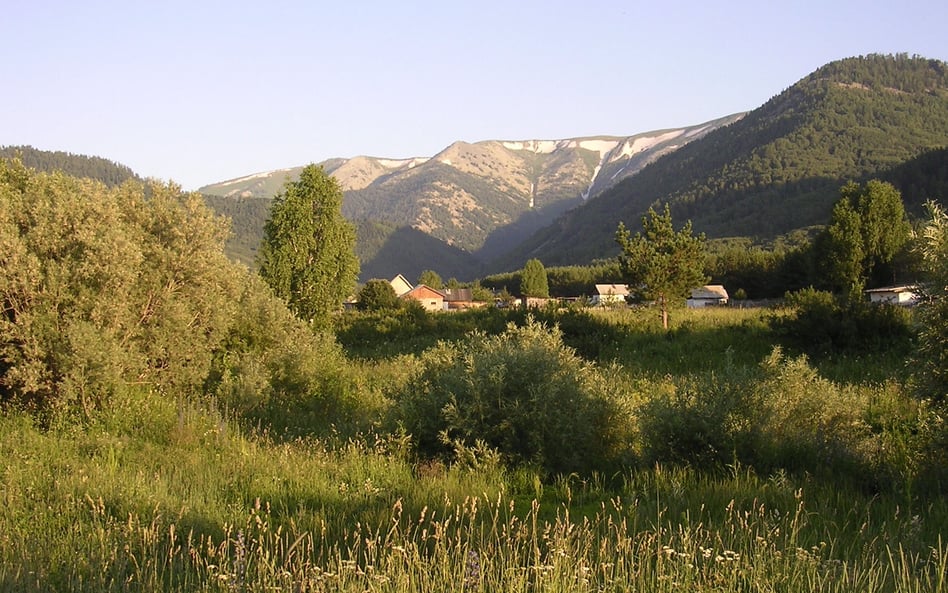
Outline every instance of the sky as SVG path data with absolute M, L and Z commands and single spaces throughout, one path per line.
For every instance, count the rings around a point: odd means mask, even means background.
M 258 172 L 359 155 L 393 158 L 431 157 L 455 141 L 558 139 L 599 135 L 620 136 L 691 125 L 755 108 L 829 61 L 860 55 L 904 53 L 948 61 L 948 3 L 943 0 L 804 0 L 795 2 L 586 0 L 374 1 L 257 1 L 33 0 L 7 3 L 0 11 L 0 36 L 6 49 L 2 63 L 3 87 L 0 97 L 0 146 L 19 145 L 103 157 L 128 166 L 140 175 L 177 183 L 185 190 Z

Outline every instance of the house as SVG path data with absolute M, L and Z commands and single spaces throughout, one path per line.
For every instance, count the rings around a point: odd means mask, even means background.
M 473 298 L 473 292 L 471 288 L 444 288 L 439 291 L 444 294 L 445 306 L 448 310 L 460 310 L 484 306 L 487 303 L 479 302 L 475 302 Z
M 426 311 L 440 311 L 445 309 L 445 296 L 443 292 L 431 288 L 423 284 L 420 284 L 398 297 L 404 299 L 413 299 L 418 301 Z
M 891 304 L 905 306 L 910 306 L 916 304 L 918 300 L 917 287 L 913 285 L 900 285 L 898 286 L 890 286 L 866 290 L 865 292 L 869 297 L 870 303 Z
M 707 306 L 722 305 L 726 305 L 728 301 L 729 296 L 723 285 L 706 285 L 691 290 L 691 296 L 687 300 L 687 306 L 690 308 L 699 308 Z
M 395 292 L 396 296 L 400 297 L 413 289 L 413 286 L 403 275 L 399 274 L 394 278 L 390 282 Z
M 592 296 L 591 303 L 594 305 L 608 305 L 619 304 L 623 305 L 627 302 L 626 298 L 629 294 L 627 285 L 623 284 L 595 284 L 596 294 Z

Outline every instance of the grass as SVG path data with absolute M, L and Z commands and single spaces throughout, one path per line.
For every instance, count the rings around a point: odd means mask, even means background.
M 4 473 L 4 504 L 0 519 L 0 589 L 8 591 L 627 591 L 768 591 L 945 591 L 946 563 L 940 528 L 948 522 L 948 503 L 937 497 L 917 509 L 895 494 L 869 496 L 859 490 L 777 474 L 765 478 L 739 466 L 717 474 L 684 467 L 655 466 L 604 479 L 567 477 L 543 486 L 497 467 L 470 469 L 413 466 L 392 441 L 304 442 L 277 445 L 231 433 L 205 436 L 202 443 L 173 442 L 163 452 L 106 431 L 92 430 L 81 435 L 38 431 L 24 418 L 6 417 L 0 425 L 4 458 L 11 461 Z M 197 432 L 208 419 L 191 417 L 183 428 Z
M 857 431 L 861 441 L 902 449 L 883 458 L 906 474 L 893 487 L 871 486 L 828 471 L 757 470 L 738 461 L 706 465 L 660 461 L 629 466 L 613 473 L 546 477 L 531 467 L 506 468 L 489 456 L 470 455 L 467 463 L 451 465 L 416 457 L 407 438 L 380 420 L 366 433 L 276 438 L 259 422 L 251 426 L 220 412 L 213 402 L 171 399 L 146 392 L 126 392 L 93 425 L 41 428 L 26 414 L 8 410 L 0 418 L 0 591 L 787 591 L 946 591 L 948 565 L 942 527 L 948 524 L 948 502 L 937 489 L 912 489 L 913 477 L 925 472 L 919 456 L 917 410 L 884 357 L 817 364 L 820 377 L 835 369 L 833 381 L 800 383 L 815 400 L 822 393 L 842 405 L 859 402 L 868 432 Z M 759 367 L 772 347 L 761 311 L 679 312 L 670 333 L 660 333 L 647 313 L 606 311 L 563 318 L 564 340 L 602 364 L 619 363 L 644 405 L 691 382 L 747 377 L 747 389 L 760 389 Z M 397 343 L 397 330 L 377 354 L 365 342 L 351 363 L 377 407 L 386 382 L 404 383 L 418 354 Z M 791 365 L 769 383 L 776 394 L 793 395 L 798 367 Z M 443 339 L 461 333 L 468 320 L 434 318 L 431 332 Z

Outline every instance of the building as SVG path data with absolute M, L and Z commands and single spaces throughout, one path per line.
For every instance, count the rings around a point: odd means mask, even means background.
M 729 295 L 723 285 L 706 285 L 691 290 L 691 296 L 687 300 L 687 306 L 690 308 L 701 308 L 707 306 L 718 306 L 728 304 Z
M 413 289 L 413 286 L 403 275 L 399 274 L 394 278 L 390 282 L 395 292 L 396 296 L 400 297 Z
M 627 301 L 626 297 L 630 294 L 627 285 L 623 284 L 595 284 L 596 294 L 592 297 L 591 302 L 594 305 L 614 305 L 618 304 L 625 305 Z
M 917 287 L 913 285 L 900 285 L 871 289 L 864 291 L 868 296 L 871 303 L 890 304 L 905 306 L 911 306 L 917 303 L 918 299 Z
M 440 291 L 431 288 L 423 284 L 420 284 L 398 297 L 404 299 L 413 299 L 418 301 L 426 311 L 440 311 L 445 309 L 445 295 Z

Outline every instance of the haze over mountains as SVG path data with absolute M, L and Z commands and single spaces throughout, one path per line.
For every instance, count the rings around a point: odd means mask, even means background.
M 690 218 L 696 232 L 704 232 L 709 238 L 746 237 L 762 243 L 825 223 L 842 184 L 876 177 L 891 181 L 902 191 L 908 210 L 915 213 L 926 198 L 948 199 L 948 71 L 945 62 L 918 57 L 873 55 L 836 61 L 823 66 L 751 112 L 726 116 L 700 125 L 622 136 L 599 136 L 558 140 L 455 142 L 434 156 L 405 159 L 363 157 L 328 160 L 321 165 L 339 180 L 345 192 L 343 212 L 357 227 L 357 250 L 362 263 L 362 280 L 403 274 L 414 280 L 425 268 L 462 281 L 520 267 L 528 258 L 537 257 L 547 266 L 585 263 L 617 253 L 613 235 L 620 220 L 634 231 L 648 206 L 670 203 L 676 224 Z M 290 168 L 244 176 L 200 189 L 213 209 L 232 218 L 235 235 L 228 248 L 233 257 L 252 263 L 270 201 L 300 169 Z M 110 175 L 131 175 L 119 165 Z

